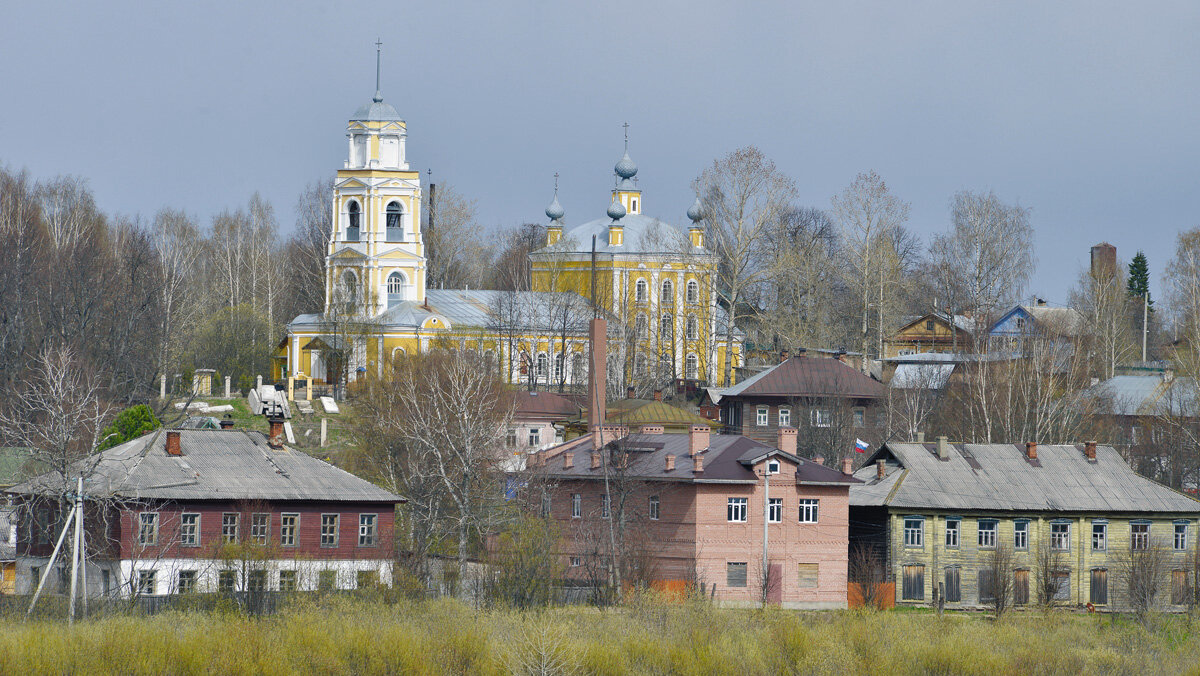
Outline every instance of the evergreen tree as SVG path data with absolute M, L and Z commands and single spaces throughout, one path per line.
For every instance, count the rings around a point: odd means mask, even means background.
M 1129 294 L 1138 298 L 1147 297 L 1147 305 L 1153 306 L 1153 300 L 1149 300 L 1149 276 L 1148 263 L 1146 257 L 1142 251 L 1139 250 L 1128 267 L 1129 277 L 1128 275 L 1127 290 Z

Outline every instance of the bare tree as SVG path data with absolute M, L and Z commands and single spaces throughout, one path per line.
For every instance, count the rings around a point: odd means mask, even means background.
M 849 579 L 851 583 L 858 585 L 863 607 L 874 610 L 884 608 L 887 600 L 887 571 L 878 548 L 867 542 L 856 542 L 851 549 L 849 560 Z
M 1159 595 L 1167 581 L 1167 577 L 1171 564 L 1170 550 L 1156 537 L 1148 535 L 1141 541 L 1135 536 L 1131 541 L 1131 546 L 1118 552 L 1116 557 L 1119 579 L 1127 594 L 1128 604 L 1139 623 L 1146 625 L 1150 623 Z
M 731 356 L 735 327 L 738 319 L 750 313 L 744 304 L 770 277 L 767 252 L 769 229 L 779 222 L 785 210 L 789 209 L 796 197 L 795 183 L 780 171 L 759 149 L 749 145 L 716 160 L 693 182 L 702 202 L 708 236 L 708 248 L 720 257 L 717 289 L 729 318 L 725 331 L 727 355 Z M 727 356 L 724 365 L 724 383 L 731 382 L 733 360 Z
M 1056 605 L 1060 589 L 1064 579 L 1063 574 L 1068 571 L 1066 554 L 1063 550 L 1053 547 L 1048 540 L 1043 539 L 1038 546 L 1035 557 L 1034 573 L 1036 589 L 1036 599 L 1039 606 L 1047 609 Z
M 476 220 L 476 203 L 459 193 L 451 186 L 442 182 L 426 194 L 426 222 L 422 232 L 426 258 L 428 288 L 482 288 L 491 266 L 491 250 L 478 240 L 479 226 Z M 429 202 L 431 195 L 434 202 Z
M 1009 544 L 1001 544 L 981 557 L 982 568 L 980 570 L 980 598 L 990 606 L 998 619 L 1014 605 L 1015 587 L 1013 569 L 1013 553 Z
M 153 242 L 161 272 L 161 284 L 159 288 L 161 321 L 161 344 L 158 356 L 158 369 L 161 374 L 168 374 L 178 360 L 185 343 L 186 332 L 198 308 L 197 299 L 189 291 L 188 285 L 193 281 L 193 274 L 201 250 L 198 230 L 194 222 L 185 212 L 168 209 L 162 209 L 156 214 L 153 227 Z

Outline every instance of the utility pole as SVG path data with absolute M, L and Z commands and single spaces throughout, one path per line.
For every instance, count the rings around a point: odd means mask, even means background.
M 1142 362 L 1147 361 L 1148 309 L 1148 293 L 1143 293 L 1143 310 L 1142 345 Z
M 770 472 L 768 463 L 762 472 L 764 479 L 764 508 L 761 573 L 762 577 L 762 607 L 766 607 L 772 581 L 769 576 L 769 568 L 768 555 L 769 531 L 768 527 L 769 523 L 770 498 L 769 491 Z

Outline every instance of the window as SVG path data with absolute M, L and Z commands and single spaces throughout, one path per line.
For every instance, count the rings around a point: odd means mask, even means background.
M 923 547 L 923 532 L 924 518 L 906 518 L 904 521 L 904 527 L 903 534 L 905 547 Z
M 1029 570 L 1025 569 L 1016 569 L 1013 575 L 1013 600 L 1015 605 L 1027 605 L 1029 598 Z
M 269 513 L 252 513 L 251 536 L 252 541 L 256 544 L 264 545 L 268 542 L 270 529 L 271 517 Z
M 1174 526 L 1173 549 L 1177 551 L 1183 551 L 1187 549 L 1188 545 L 1188 525 L 1185 523 L 1175 523 Z
M 780 407 L 778 411 L 778 426 L 783 427 L 791 427 L 791 409 L 784 407 Z
M 933 320 L 927 320 L 925 323 L 925 329 L 928 333 L 934 331 L 935 326 Z
M 995 586 L 996 582 L 994 572 L 994 570 L 985 568 L 978 571 L 978 591 L 980 603 L 987 603 L 995 600 Z
M 403 300 L 405 281 L 404 276 L 399 272 L 392 272 L 387 279 L 387 303 L 389 308 L 393 307 Z
M 338 546 L 338 528 L 339 514 L 321 514 L 320 542 L 320 546 L 327 548 L 334 548 Z
M 747 522 L 747 514 L 748 498 L 731 498 L 727 499 L 727 522 Z
M 237 571 L 233 570 L 222 570 L 218 572 L 218 591 L 222 593 L 232 593 L 237 591 Z
M 515 428 L 508 428 L 506 435 L 505 445 L 509 448 L 515 448 L 517 444 L 517 432 Z
M 1064 569 L 1055 572 L 1052 576 L 1055 591 L 1052 598 L 1057 601 L 1070 600 L 1070 592 L 1071 588 L 1070 581 L 1070 574 L 1069 570 Z
M 566 356 L 565 353 L 560 352 L 555 356 L 554 365 L 554 381 L 563 381 L 565 370 L 565 360 Z
M 816 427 L 830 427 L 832 418 L 831 413 L 828 409 L 814 409 L 810 411 L 811 424 Z
M 945 540 L 945 546 L 948 548 L 957 548 L 959 545 L 960 525 L 961 521 L 957 519 L 947 519 L 946 523 Z
M 747 587 L 747 562 L 727 562 L 727 587 Z
M 543 491 L 541 498 L 541 517 L 549 517 L 551 514 L 552 501 L 551 500 L 551 494 L 547 491 Z
M 645 339 L 648 334 L 648 320 L 645 314 L 638 314 L 635 321 L 635 336 L 639 339 Z M 644 371 L 644 359 L 643 361 L 642 373 Z
M 1107 523 L 1101 522 L 1093 522 L 1092 529 L 1092 550 L 1097 552 L 1106 551 L 1106 541 Z
M 577 556 L 573 556 L 569 558 L 569 563 L 571 567 L 578 567 L 582 566 L 582 557 Z
M 697 355 L 693 354 L 688 354 L 685 359 L 685 378 L 691 380 L 695 380 L 699 378 L 698 361 Z
M 1107 604 L 1107 569 L 1094 569 L 1091 571 L 1090 592 L 1089 601 L 1094 604 Z
M 326 569 L 318 571 L 318 589 L 324 591 L 336 589 L 337 584 L 337 574 L 335 570 Z
M 281 546 L 291 547 L 296 545 L 296 537 L 298 526 L 299 514 L 293 513 L 285 513 L 281 514 L 280 543 Z
M 764 406 L 759 406 L 756 410 L 756 425 L 762 427 L 768 425 L 769 417 L 769 408 Z
M 155 594 L 156 588 L 156 571 L 152 570 L 140 570 L 138 574 L 136 585 L 138 595 L 151 595 Z
M 581 518 L 581 494 L 577 493 L 572 495 L 572 510 L 571 514 L 572 518 Z
M 158 513 L 140 513 L 139 518 L 138 544 L 143 546 L 154 545 L 157 543 L 158 526 Z
M 536 447 L 540 446 L 540 428 L 536 427 L 531 427 L 528 431 L 528 445 L 531 447 Z
M 239 538 L 239 531 L 240 515 L 237 513 L 223 513 L 222 518 L 222 537 L 223 541 L 228 543 L 233 542 L 237 542 Z
M 688 280 L 686 287 L 686 302 L 690 304 L 699 304 L 699 288 L 697 280 Z
M 1149 550 L 1149 534 L 1150 524 L 1146 523 L 1133 523 L 1131 526 L 1131 535 L 1130 544 L 1132 550 Z
M 767 464 L 767 474 L 779 474 L 781 467 L 780 461 L 772 459 Z
M 181 570 L 178 572 L 176 589 L 178 594 L 189 594 L 196 591 L 196 583 L 197 575 L 195 570 Z
M 538 353 L 536 360 L 536 378 L 540 381 L 546 381 L 548 378 L 548 373 L 549 363 L 547 355 L 543 353 Z
M 350 201 L 347 206 L 348 223 L 346 233 L 346 241 L 351 242 L 358 242 L 360 239 L 360 232 L 361 216 L 359 204 L 355 201 Z
M 247 576 L 247 591 L 256 592 L 268 591 L 267 570 L 250 570 Z
M 1019 550 L 1027 550 L 1028 546 L 1029 522 L 1025 521 L 1019 521 L 1014 524 L 1014 549 Z
M 398 242 L 403 241 L 403 232 L 401 224 L 401 208 L 398 202 L 393 201 L 388 204 L 386 208 L 386 238 L 388 242 Z
M 1190 603 L 1192 599 L 1192 593 L 1190 587 L 1187 570 L 1172 570 L 1171 603 L 1175 605 L 1186 605 Z
M 673 319 L 672 315 L 668 313 L 663 315 L 660 326 L 660 340 L 664 342 L 673 341 Z
M 998 522 L 994 520 L 978 520 L 978 546 L 982 548 L 995 548 L 997 544 Z
M 356 588 L 361 589 L 368 589 L 377 586 L 379 578 L 377 571 L 371 570 L 359 570 L 356 574 Z
M 185 513 L 181 515 L 180 530 L 180 544 L 183 546 L 199 546 L 200 542 L 200 514 L 194 513 Z
M 819 578 L 819 563 L 798 563 L 798 586 L 802 588 L 814 588 L 818 586 Z
M 799 523 L 817 523 L 818 519 L 819 499 L 801 499 L 799 502 Z
M 902 588 L 902 600 L 924 600 L 924 565 L 904 565 L 902 568 L 903 579 Z
M 292 592 L 297 591 L 297 579 L 295 570 L 281 570 L 279 573 L 279 592 Z
M 648 299 L 648 287 L 647 282 L 643 279 L 637 279 L 635 286 L 635 298 L 636 302 L 646 302 Z
M 852 410 L 853 418 L 853 426 L 857 428 L 865 427 L 865 409 L 861 408 L 856 408 Z
M 949 567 L 945 569 L 944 596 L 946 602 L 961 602 L 961 579 L 960 568 L 956 567 Z
M 673 283 L 669 279 L 663 281 L 662 286 L 660 300 L 663 304 L 674 304 L 674 292 Z
M 686 338 L 689 340 L 697 340 L 699 337 L 699 325 L 698 318 L 694 315 L 689 315 L 687 319 L 686 328 Z
M 1070 523 L 1058 522 L 1060 523 L 1051 523 L 1051 540 L 1050 544 L 1052 549 L 1058 551 L 1070 551 Z
M 609 494 L 603 494 L 601 497 L 601 514 L 602 518 L 610 518 L 610 504 L 611 502 Z
M 358 543 L 358 547 L 375 547 L 377 543 L 377 514 L 360 514 L 359 526 Z
M 770 498 L 768 506 L 768 523 L 782 523 L 783 502 L 783 498 Z
M 649 497 L 648 515 L 650 520 L 659 520 L 660 516 L 660 500 L 659 496 L 655 495 Z

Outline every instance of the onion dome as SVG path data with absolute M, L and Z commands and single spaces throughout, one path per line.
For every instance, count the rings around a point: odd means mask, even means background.
M 563 218 L 565 211 L 557 199 L 557 193 L 555 196 L 551 204 L 546 208 L 545 213 L 548 218 L 552 221 L 557 221 Z
M 623 156 L 614 167 L 615 173 L 623 179 L 629 179 L 637 174 L 638 168 L 636 164 L 630 159 L 627 149 Z
M 687 217 L 696 225 L 704 216 L 702 204 L 698 195 L 696 200 L 686 213 Z
M 627 212 L 626 208 L 620 202 L 615 194 L 613 201 L 607 211 L 608 216 L 616 222 L 625 216 Z

